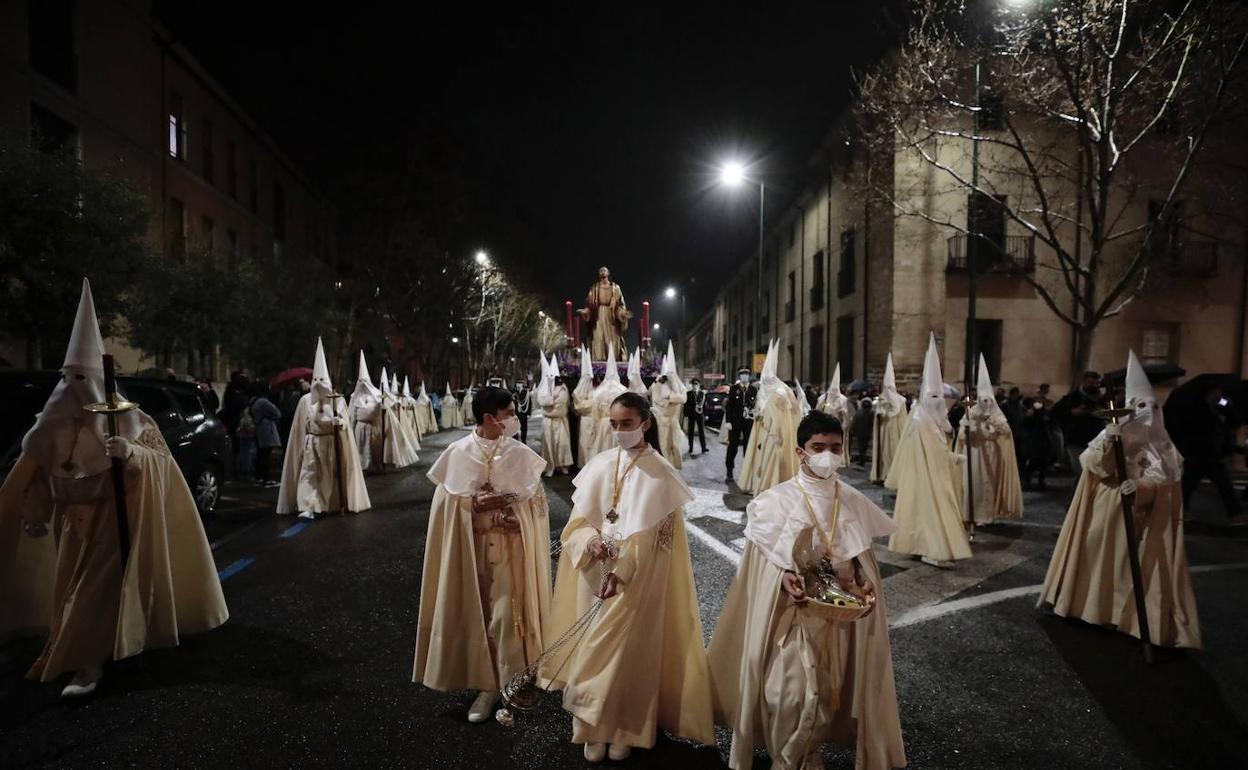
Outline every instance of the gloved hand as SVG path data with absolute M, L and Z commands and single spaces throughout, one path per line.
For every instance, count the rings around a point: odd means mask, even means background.
M 960 466 L 964 465 L 966 462 L 966 455 L 959 453 L 952 453 L 953 460 L 955 465 Z
M 1105 429 L 1107 435 L 1113 437 L 1121 437 L 1121 423 L 1108 422 Z
M 129 459 L 133 452 L 133 448 L 130 442 L 123 437 L 115 436 L 106 440 L 105 445 L 105 452 L 111 458 L 125 460 Z
M 1120 484 L 1119 489 L 1120 493 L 1124 496 L 1134 496 L 1137 492 L 1137 485 L 1135 481 L 1131 479 L 1127 479 Z
M 332 424 L 336 427 L 341 427 L 346 423 L 343 417 L 335 416 L 332 420 Z

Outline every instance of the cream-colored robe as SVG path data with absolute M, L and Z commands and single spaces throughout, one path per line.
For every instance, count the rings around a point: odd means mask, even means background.
M 658 729 L 705 744 L 714 745 L 709 676 L 702 641 L 702 631 L 681 506 L 693 496 L 677 472 L 661 455 L 646 448 L 622 486 L 618 527 L 607 524 L 617 452 L 604 452 L 591 459 L 575 480 L 574 509 L 561 537 L 562 544 L 548 639 L 559 639 L 593 604 L 603 576 L 603 564 L 589 558 L 588 543 L 605 528 L 622 536 L 618 559 L 604 564 L 622 580 L 618 594 L 607 601 L 578 644 L 568 644 L 545 663 L 540 676 L 554 689 L 562 689 L 564 708 L 573 715 L 573 742 L 601 742 L 645 748 L 653 747 Z
M 544 421 L 540 447 L 542 456 L 547 462 L 545 476 L 552 476 L 557 468 L 572 466 L 573 462 L 569 423 L 567 415 L 569 394 L 567 388 L 561 385 L 553 390 L 552 404 L 541 406 Z
M 884 403 L 882 397 L 876 400 L 872 439 L 872 464 L 869 478 L 873 482 L 883 483 L 890 473 L 893 460 L 896 455 L 906 431 L 909 419 L 909 415 L 903 398 L 899 405 L 889 405 Z M 895 414 L 885 414 L 884 411 L 896 410 Z
M 895 526 L 882 511 L 849 484 L 840 483 L 841 508 L 835 524 L 832 558 L 839 562 L 857 557 L 867 578 L 875 588 L 878 603 L 872 615 L 853 623 L 832 623 L 792 603 L 780 588 L 783 569 L 799 570 L 799 554 L 814 558 L 826 552 L 794 478 L 759 495 L 747 508 L 746 547 L 708 651 L 717 719 L 734 730 L 728 765 L 735 770 L 750 770 L 755 747 L 766 747 L 776 770 L 800 767 L 804 758 L 827 739 L 856 750 L 856 767 L 862 770 L 905 766 L 906 760 L 901 736 L 881 575 L 870 546 L 873 538 L 889 533 Z M 800 474 L 825 533 L 833 528 L 832 511 L 837 494 L 834 480 L 818 480 Z
M 942 561 L 970 558 L 972 554 L 963 522 L 961 471 L 944 433 L 933 422 L 911 416 L 911 427 L 891 464 L 884 486 L 898 491 L 894 514 L 898 529 L 889 540 L 888 548 L 894 552 L 923 556 Z
M 1110 626 L 1139 638 L 1139 630 L 1127 549 L 1118 476 L 1112 446 L 1103 433 L 1094 440 L 1079 458 L 1083 469 L 1046 574 L 1039 605 L 1051 604 L 1056 615 L 1078 618 L 1092 624 Z M 1185 548 L 1181 484 L 1157 473 L 1160 467 L 1146 452 L 1128 460 L 1128 473 L 1140 486 L 1151 485 L 1153 497 L 1146 505 L 1141 504 L 1141 493 L 1135 494 L 1136 530 L 1142 579 L 1146 587 L 1146 606 L 1152 642 L 1163 646 L 1201 648 L 1201 631 Z
M 514 493 L 522 498 L 511 506 L 521 527 L 518 535 L 494 530 L 479 535 L 472 530 L 472 498 L 485 480 L 483 457 L 473 433 L 450 444 L 428 474 L 437 484 L 430 514 L 422 575 L 418 626 L 412 680 L 436 690 L 474 689 L 496 691 L 512 676 L 537 659 L 544 645 L 544 630 L 550 619 L 550 546 L 548 504 L 541 481 L 542 458 L 514 439 L 501 438 L 490 480 L 496 491 Z
M 425 397 L 417 399 L 416 416 L 419 429 L 422 436 L 437 433 L 439 428 L 435 411 L 433 409 L 432 401 Z
M 361 471 L 369 471 L 373 464 L 373 458 L 375 449 L 380 446 L 380 430 L 381 410 L 379 404 L 373 399 L 352 403 L 349 410 L 354 441 L 358 454 Z
M 308 393 L 301 398 L 296 409 L 286 450 L 281 484 L 276 510 L 280 515 L 300 512 L 323 513 L 339 512 L 343 507 L 340 501 L 338 472 L 341 466 L 342 488 L 346 494 L 346 511 L 353 513 L 372 508 L 365 483 L 353 434 L 345 422 L 346 409 L 339 399 L 333 399 L 333 412 L 329 411 L 328 404 L 313 401 L 313 393 Z M 345 420 L 343 424 L 335 427 L 332 422 L 335 415 Z M 338 435 L 337 447 L 334 436 L 336 431 Z
M 382 453 L 382 463 L 395 468 L 404 468 L 415 464 L 418 460 L 418 456 L 412 445 L 410 435 L 402 417 L 402 408 L 400 402 L 392 397 L 386 396 L 383 402 L 383 418 L 385 422 L 385 429 Z
M 418 425 L 414 400 L 404 397 L 399 399 L 399 412 L 400 422 L 402 426 L 411 451 L 417 453 L 420 449 L 420 430 Z
M 685 437 L 680 425 L 683 408 L 689 394 L 681 388 L 679 392 L 668 383 L 661 383 L 657 381 L 650 387 L 649 398 L 653 408 L 659 435 L 659 447 L 665 458 L 677 469 L 682 468 L 682 447 Z
M 227 621 L 228 613 L 211 552 L 192 496 L 154 421 L 140 412 L 142 431 L 132 443 L 134 451 L 126 463 L 126 494 L 131 547 L 124 574 L 121 567 L 114 497 L 110 470 L 81 479 L 58 476 L 41 467 L 35 457 L 22 454 L 0 489 L 0 640 L 17 633 L 47 634 L 44 649 L 26 677 L 47 682 L 62 674 L 139 654 L 142 650 L 178 646 L 181 636 L 213 629 Z M 22 518 L 49 525 L 50 535 L 32 538 L 22 530 Z M 84 428 L 79 441 L 95 440 Z
M 462 423 L 458 401 L 452 396 L 443 396 L 441 403 L 441 427 L 444 429 L 451 429 L 459 427 Z
M 597 444 L 595 436 L 598 427 L 598 422 L 594 414 L 595 406 L 592 392 L 587 398 L 577 397 L 574 391 L 572 396 L 574 408 L 580 419 L 577 452 L 577 465 L 584 467 Z
M 971 408 L 961 423 L 957 443 L 957 452 L 966 457 L 968 434 L 970 439 L 970 457 L 961 469 L 963 490 L 963 511 L 972 510 L 976 524 L 990 524 L 995 521 L 1022 518 L 1023 504 L 1017 461 L 1012 433 L 1004 415 L 996 412 L 983 416 L 978 404 Z M 971 469 L 971 486 L 966 483 L 967 467 Z M 973 510 L 967 507 L 973 494 Z
M 588 435 L 588 442 L 585 446 L 585 460 L 582 467 L 597 454 L 617 448 L 610 422 L 610 407 L 615 398 L 628 391 L 618 380 L 602 382 L 594 391 L 590 419 L 594 426 Z M 586 420 L 582 420 L 581 427 L 582 436 L 585 437 Z
M 796 397 L 789 388 L 781 383 L 781 388 L 768 396 L 751 432 L 741 474 L 740 488 L 758 494 L 793 477 L 797 473 L 800 462 L 796 452 L 796 430 L 801 417 Z

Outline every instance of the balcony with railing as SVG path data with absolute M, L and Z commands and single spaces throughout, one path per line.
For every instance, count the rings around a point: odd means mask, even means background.
M 1189 240 L 1183 241 L 1166 242 L 1149 248 L 1152 252 L 1151 260 L 1169 273 L 1182 276 L 1208 278 L 1217 274 L 1218 242 L 1210 240 Z
M 977 272 L 1032 273 L 1035 269 L 1035 237 L 1031 235 L 1008 235 L 1001 244 L 985 236 L 979 237 L 976 265 Z M 970 236 L 960 234 L 948 238 L 948 271 L 964 271 L 968 269 L 968 248 L 970 244 Z

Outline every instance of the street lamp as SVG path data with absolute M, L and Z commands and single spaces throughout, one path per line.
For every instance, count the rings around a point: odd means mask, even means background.
M 686 315 L 685 311 L 686 305 L 686 300 L 684 291 L 670 286 L 664 290 L 664 296 L 668 299 L 675 299 L 679 293 L 681 306 L 680 323 L 677 332 L 677 346 L 682 348 L 683 353 L 684 332 L 686 323 Z
M 727 187 L 735 187 L 745 182 L 757 184 L 759 192 L 759 213 L 756 300 L 753 323 L 754 332 L 751 352 L 755 352 L 761 347 L 758 343 L 763 333 L 761 326 L 762 284 L 762 269 L 764 245 L 765 219 L 765 184 L 759 179 L 750 179 L 745 166 L 738 161 L 727 161 L 721 167 L 720 182 Z
M 482 250 L 478 250 L 475 255 L 475 261 L 480 265 L 484 267 L 489 264 L 489 258 L 487 253 Z

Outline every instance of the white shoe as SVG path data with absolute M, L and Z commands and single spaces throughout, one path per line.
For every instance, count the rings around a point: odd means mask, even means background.
M 299 512 L 298 518 L 308 520 L 313 520 L 316 518 L 316 514 L 309 511 Z
M 473 724 L 486 722 L 494 713 L 495 708 L 500 698 L 500 693 L 496 691 L 481 691 L 472 704 L 468 712 L 468 721 Z
M 954 566 L 954 562 L 934 559 L 926 556 L 922 556 L 921 561 L 922 563 L 941 569 L 949 569 Z
M 98 667 L 88 667 L 77 672 L 71 681 L 63 690 L 61 694 L 63 698 L 69 698 L 84 697 L 91 694 L 95 691 L 99 680 L 102 676 L 102 669 Z
M 631 747 L 626 745 L 610 744 L 608 754 L 609 758 L 614 761 L 622 761 L 628 758 L 631 752 Z
M 601 763 L 606 756 L 607 750 L 607 744 L 603 743 L 584 743 L 584 758 L 591 763 Z

